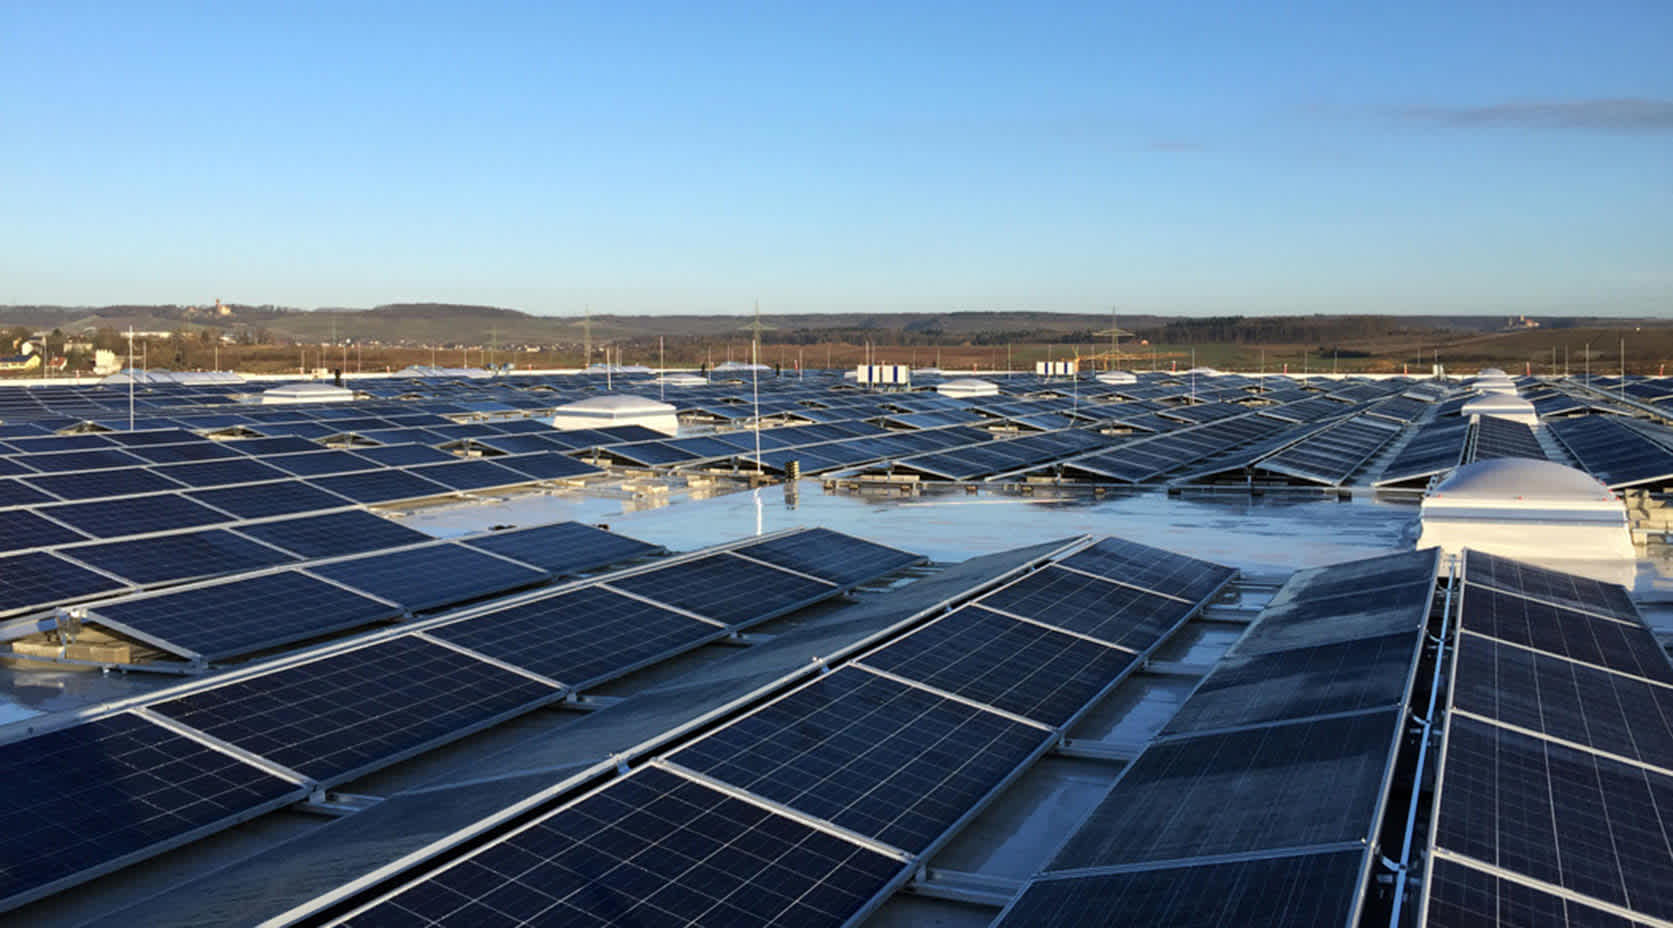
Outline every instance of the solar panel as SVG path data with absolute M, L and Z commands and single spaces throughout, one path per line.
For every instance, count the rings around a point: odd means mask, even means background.
M 571 574 L 662 552 L 664 548 L 577 522 L 564 522 L 528 528 L 497 531 L 487 535 L 461 539 L 461 543 L 543 568 L 557 575 Z
M 1556 928 L 1648 928 L 1638 922 L 1625 919 L 1597 908 L 1446 859 L 1435 860 L 1427 886 L 1427 911 L 1422 923 L 1430 928 L 1465 928 L 1483 925 L 1535 925 Z
M 54 501 L 52 497 L 20 479 L 0 479 L 0 507 L 23 506 Z
M 470 460 L 455 460 L 447 463 L 423 465 L 407 469 L 408 473 L 415 474 L 454 490 L 466 491 L 516 485 L 530 482 L 531 478 L 524 474 L 498 465 L 488 460 L 479 458 Z
M 230 521 L 227 515 L 178 494 L 164 493 L 104 500 L 60 504 L 41 508 L 42 512 L 93 537 L 106 538 L 175 530 Z
M 1212 593 L 1236 572 L 1230 568 L 1118 538 L 1108 538 L 1063 560 L 1061 564 L 1129 585 L 1196 603 Z
M 432 536 L 363 510 L 351 510 L 237 526 L 240 533 L 293 552 L 305 558 L 317 558 L 353 554 L 432 541 Z
M 838 587 L 723 553 L 658 568 L 644 573 L 610 581 L 612 586 L 702 615 L 732 625 L 759 621 L 835 594 Z
M 329 491 L 367 505 L 450 494 L 452 490 L 444 485 L 416 476 L 410 472 L 391 469 L 313 478 L 310 482 Z
M 241 655 L 399 616 L 399 609 L 296 571 L 282 571 L 99 605 L 89 619 L 174 651 L 190 652 L 210 661 Z
M 307 568 L 312 573 L 396 603 L 413 612 L 439 608 L 549 580 L 550 573 L 452 543 L 442 543 L 381 554 L 371 554 Z
M 1673 778 L 1468 718 L 1452 716 L 1447 737 L 1445 766 L 1434 828 L 1436 846 L 1589 897 L 1665 919 L 1673 915 L 1673 846 L 1668 838 L 1673 825 Z
M 48 473 L 141 466 L 147 464 L 146 460 L 126 451 L 115 449 L 96 449 L 91 450 L 27 455 L 21 458 L 21 462 L 38 471 Z
M 1173 925 L 1206 928 L 1284 928 L 1288 926 L 1348 924 L 1353 911 L 1364 852 L 1342 851 L 1220 863 L 1212 863 L 1035 881 L 1007 910 L 997 925 L 1087 928 L 1109 925 L 1113 917 L 1134 925 Z
M 860 910 L 902 870 L 902 862 L 654 766 L 646 768 L 493 843 L 364 912 L 351 914 L 346 925 L 440 922 L 489 926 L 533 924 L 573 925 L 611 921 L 621 924 L 703 924 L 797 928 L 837 928 Z
M 311 440 L 296 436 L 286 435 L 267 438 L 243 439 L 228 443 L 227 447 L 238 452 L 253 456 L 263 456 L 324 450 L 322 446 Z
M 398 444 L 379 447 L 365 447 L 355 449 L 355 454 L 386 467 L 396 467 L 458 460 L 451 454 L 429 445 L 417 444 Z
M 351 453 L 339 450 L 318 450 L 302 453 L 275 455 L 263 457 L 263 462 L 298 476 L 315 477 L 378 469 L 381 465 Z
M 285 479 L 288 475 L 283 471 L 266 465 L 254 459 L 241 457 L 220 460 L 170 465 L 157 468 L 157 472 L 186 485 L 201 488 Z
M 1469 549 L 1466 554 L 1466 578 L 1471 585 L 1484 586 L 1566 607 L 1636 623 L 1639 619 L 1639 613 L 1624 587 L 1599 581 L 1586 577 L 1554 571 Z
M 302 795 L 301 787 L 134 716 L 123 713 L 0 746 L 0 780 L 8 785 L 0 799 L 0 907 L 8 907 L 60 888 L 96 867 L 130 863 L 157 850 L 161 844 L 233 822 Z
M 1026 760 L 1052 733 L 852 667 L 828 674 L 672 755 L 672 761 L 913 853 L 924 850 Z
M 1479 417 L 1477 421 L 1477 434 L 1472 453 L 1472 460 L 1481 460 L 1510 457 L 1521 457 L 1536 460 L 1547 460 L 1546 455 L 1533 430 L 1526 424 L 1488 415 Z
M 131 453 L 153 464 L 165 464 L 209 461 L 226 459 L 235 460 L 241 457 L 239 453 L 219 443 L 201 440 L 190 443 L 186 443 L 138 447 L 130 449 Z
M 89 433 L 84 434 L 31 437 L 25 436 L 11 438 L 5 443 L 20 453 L 29 454 L 61 452 L 65 451 L 110 448 L 114 443 L 102 434 Z
M 1234 656 L 1223 659 L 1199 686 L 1163 730 L 1166 734 L 1250 726 L 1339 712 L 1370 710 L 1404 703 L 1421 635 L 1416 630 L 1405 633 L 1251 656 Z
M 47 552 L 33 552 L 0 557 L 0 611 L 9 612 L 58 604 L 124 588 L 121 582 Z
M 0 454 L 0 475 L 10 476 L 32 474 L 38 472 L 33 468 L 25 465 L 19 457 L 9 457 L 4 454 Z M 5 451 L 1 447 L 0 452 Z
M 10 551 L 41 547 L 49 547 L 69 542 L 85 540 L 86 535 L 41 516 L 29 509 L 0 510 L 0 551 Z
M 225 529 L 210 529 L 140 539 L 74 546 L 61 552 L 82 562 L 124 578 L 135 585 L 146 585 L 262 569 L 295 560 L 290 554 L 247 539 Z
M 1673 670 L 1664 651 L 1651 633 L 1640 624 L 1623 622 L 1554 606 L 1466 583 L 1463 591 L 1460 616 L 1462 629 L 1544 652 L 1673 685 Z
M 538 480 L 569 479 L 604 474 L 604 470 L 558 452 L 538 452 L 530 454 L 509 455 L 493 459 L 496 464 Z
M 232 514 L 242 519 L 252 519 L 339 508 L 355 505 L 352 501 L 317 488 L 301 480 L 287 480 L 274 482 L 192 491 L 183 494 L 193 499 Z
M 976 606 L 966 606 L 863 658 L 863 664 L 1053 726 L 1065 723 L 1136 661 L 1133 654 L 1040 626 L 1015 620 Z
M 1188 616 L 1195 606 L 1174 599 L 1054 566 L 1035 572 L 981 599 L 983 605 L 1087 636 L 1137 652 L 1145 650 Z
M 1397 710 L 1257 728 L 1158 743 L 1146 749 L 1053 860 L 1051 870 L 1192 858 L 1260 850 L 1367 840 L 1381 799 L 1386 768 L 1403 712 Z
M 1403 559 L 1409 563 L 1427 562 L 1433 571 L 1435 553 L 1433 549 L 1408 555 L 1393 555 L 1327 569 L 1322 573 L 1309 571 L 1296 574 L 1262 612 L 1261 621 L 1248 631 L 1233 649 L 1240 656 L 1283 651 L 1409 632 L 1426 624 L 1432 606 L 1435 580 L 1432 574 L 1414 579 L 1400 567 Z
M 556 697 L 559 689 L 419 638 L 406 636 L 154 704 L 154 711 L 322 782 L 340 781 Z
M 788 536 L 750 545 L 739 550 L 740 554 L 846 586 L 869 580 L 925 560 L 920 556 L 822 528 L 815 528 Z
M 429 630 L 428 634 L 578 688 L 633 669 L 656 657 L 688 649 L 718 636 L 721 628 L 599 587 L 585 587 L 571 592 L 522 604 Z
M 181 483 L 143 468 L 114 468 L 114 469 L 46 475 L 23 478 L 19 481 L 64 500 L 74 501 L 176 490 L 181 487 Z

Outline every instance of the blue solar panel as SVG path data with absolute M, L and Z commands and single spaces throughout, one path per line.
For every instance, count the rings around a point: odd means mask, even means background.
M 806 578 L 771 567 L 725 554 L 717 554 L 610 581 L 613 586 L 729 624 L 741 624 L 762 620 L 835 594 L 839 589 L 831 584 Z
M 306 438 L 286 435 L 267 438 L 249 439 L 228 442 L 226 446 L 232 450 L 251 456 L 264 456 L 325 450 L 323 446 Z
M 663 548 L 577 522 L 565 522 L 556 524 L 493 532 L 488 535 L 461 539 L 461 543 L 543 568 L 557 575 L 571 574 L 632 559 L 660 553 Z
M 367 505 L 451 494 L 453 489 L 402 470 L 383 470 L 314 478 L 310 482 L 325 489 Z
M 0 507 L 24 506 L 53 501 L 53 497 L 18 479 L 0 478 Z
M 378 469 L 383 465 L 341 450 L 320 450 L 303 453 L 263 456 L 263 462 L 296 475 L 308 477 L 321 477 L 329 475 Z
M 496 464 L 538 480 L 567 479 L 598 475 L 604 473 L 602 469 L 557 452 L 539 452 L 531 454 L 509 455 L 493 459 Z
M 29 509 L 0 510 L 0 552 L 53 546 L 69 542 L 86 540 L 86 535 L 42 517 Z
M 47 552 L 33 552 L 0 557 L 0 611 L 8 612 L 58 604 L 124 588 L 121 582 Z
M 64 504 L 42 507 L 40 511 L 93 537 L 106 538 L 175 530 L 229 521 L 226 515 L 178 494 L 164 493 L 140 496 Z
M 672 755 L 674 762 L 913 853 L 923 851 L 1052 737 L 1049 731 L 851 667 L 826 675 Z
M 398 444 L 379 447 L 362 447 L 355 450 L 355 454 L 386 467 L 397 467 L 457 460 L 452 454 L 431 446 L 420 444 Z
M 240 533 L 293 552 L 305 558 L 315 558 L 354 554 L 381 549 L 398 547 L 434 540 L 431 536 L 365 511 L 351 510 L 238 526 Z
M 157 712 L 323 782 L 337 781 L 465 733 L 467 729 L 550 700 L 561 692 L 553 687 L 419 638 L 404 637 L 176 698 L 150 707 Z
M 57 473 L 73 471 L 142 466 L 149 462 L 124 450 L 104 449 L 43 454 L 34 454 L 19 458 L 20 462 L 35 470 L 45 473 Z
M 418 475 L 454 490 L 467 491 L 529 483 L 531 479 L 528 475 L 498 465 L 486 459 L 459 460 L 438 464 L 423 465 L 407 469 L 408 473 Z
M 155 468 L 156 472 L 189 486 L 201 488 L 286 479 L 288 475 L 284 472 L 249 458 L 237 457 L 220 460 L 171 465 Z
M 820 578 L 845 587 L 875 578 L 924 560 L 921 556 L 821 528 L 815 528 L 788 536 L 750 545 L 738 551 L 743 555 Z
M 287 480 L 267 483 L 244 485 L 186 492 L 184 495 L 243 519 L 252 519 L 348 507 L 355 505 L 352 501 L 320 489 L 300 480 Z
M 77 560 L 122 577 L 137 585 L 146 585 L 262 569 L 295 560 L 293 556 L 275 548 L 252 541 L 224 529 L 208 529 L 140 539 L 76 546 L 62 551 Z
M 1198 602 L 1231 578 L 1235 571 L 1230 568 L 1117 538 L 1109 538 L 1064 560 L 1064 565 L 1139 588 L 1180 598 L 1193 603 Z
M 241 457 L 239 453 L 219 443 L 206 441 L 199 441 L 191 443 L 137 447 L 129 450 L 135 455 L 155 464 L 164 464 L 211 461 L 225 459 L 237 459 Z
M 237 656 L 397 617 L 401 610 L 294 570 L 230 580 L 98 606 L 91 619 L 173 650 L 185 650 L 212 661 Z
M 1148 648 L 1193 612 L 1193 604 L 1058 567 L 1047 567 L 981 599 L 983 605 L 1139 652 Z
M 372 554 L 309 568 L 310 572 L 397 603 L 413 612 L 443 607 L 545 581 L 550 578 L 550 573 L 452 543 L 444 543 L 382 554 Z
M 118 468 L 114 469 L 36 476 L 22 479 L 31 486 L 64 500 L 75 501 L 177 490 L 181 488 L 181 483 L 143 468 Z
M 721 628 L 599 587 L 585 587 L 569 593 L 533 601 L 429 630 L 434 636 L 575 687 L 584 687 L 637 667 L 654 658 L 687 649 L 719 636 Z
M 862 658 L 864 664 L 1053 726 L 1064 724 L 1137 660 L 1134 654 L 1005 616 L 970 605 Z
M 0 746 L 0 781 L 8 785 L 0 799 L 0 908 L 67 886 L 96 867 L 126 864 L 161 849 L 159 845 L 207 829 L 226 825 L 302 795 L 300 787 L 135 716 L 117 715 Z
M 648 767 L 489 845 L 345 922 L 350 926 L 423 923 L 488 926 L 597 924 L 773 926 L 777 928 L 835 928 L 848 922 L 902 870 L 901 862 L 667 771 Z

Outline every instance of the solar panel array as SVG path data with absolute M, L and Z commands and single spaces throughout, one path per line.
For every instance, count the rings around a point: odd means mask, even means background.
M 1536 460 L 1546 460 L 1547 456 L 1532 428 L 1526 424 L 1494 416 L 1480 416 L 1477 422 L 1476 430 L 1470 451 L 1470 461 L 1500 458 L 1524 458 Z
M 359 776 L 564 697 L 571 692 L 729 633 L 728 627 L 617 593 L 599 583 L 497 609 L 486 607 L 467 619 L 427 623 L 426 629 L 289 660 L 151 699 L 143 709 L 0 746 L 0 769 L 18 789 L 0 811 L 0 909 L 196 836 Z M 222 642 L 242 636 L 271 635 L 285 623 L 343 614 L 342 604 L 320 602 L 317 609 L 285 610 L 320 590 L 294 586 L 307 573 L 266 573 L 261 590 L 219 590 L 216 603 L 199 603 L 204 587 L 182 589 L 151 610 L 177 625 L 203 619 L 203 634 Z M 826 531 L 816 538 L 830 555 L 830 570 L 862 582 L 922 558 Z M 792 533 L 741 547 L 769 546 L 776 556 L 809 557 Z M 593 530 L 546 536 L 580 546 L 598 542 Z M 77 800 L 71 812 L 39 799 L 67 792 Z M 495 559 L 451 541 L 404 551 L 442 548 Z M 40 841 L 50 850 L 51 865 L 30 864 Z M 250 592 L 264 607 L 229 600 L 231 592 Z M 659 622 L 702 634 L 658 634 Z M 205 745 L 210 742 L 245 753 L 246 761 Z M 845 588 L 821 581 L 831 596 Z M 484 651 L 505 653 L 505 662 L 484 655 Z M 323 585 L 341 596 L 356 596 L 338 587 Z M 647 554 L 647 545 L 618 552 Z
M 1462 462 L 1471 432 L 1471 424 L 1468 420 L 1440 418 L 1424 425 L 1398 453 L 1374 483 L 1379 487 L 1424 480 L 1452 469 Z
M 1567 419 L 1553 420 L 1546 427 L 1583 468 L 1614 490 L 1641 484 L 1651 484 L 1673 480 L 1673 451 L 1618 421 L 1615 416 L 1590 415 Z
M 1554 923 L 1623 924 L 1673 919 L 1673 711 L 1673 666 L 1622 588 L 1470 551 L 1466 553 L 1447 721 L 1430 844 L 1431 869 L 1426 881 L 1427 923 L 1438 926 L 1510 921 L 1533 912 Z
M 790 690 L 653 763 L 546 814 L 348 917 L 348 925 L 422 919 L 496 924 L 561 922 L 604 912 L 657 923 L 845 924 L 877 902 L 882 892 L 1057 738 L 1065 724 L 1141 658 L 1147 637 L 1132 639 L 1138 649 L 1103 643 L 1042 625 L 1059 607 L 1080 606 L 1084 622 L 1113 588 L 1145 593 L 1163 622 L 1180 623 L 1232 576 L 1230 569 L 1113 538 L 1084 552 L 1083 568 L 1053 567 L 1007 585 L 1007 605 L 1042 617 L 1034 621 L 971 605 Z M 1105 634 L 1122 639 L 1159 617 L 1134 605 L 1125 621 L 1104 624 Z M 963 619 L 972 617 L 1022 634 L 975 635 Z M 1115 576 L 1095 578 L 1081 568 L 1118 570 L 1121 579 L 1158 588 L 1125 587 Z M 798 850 L 813 835 L 820 835 L 821 854 L 808 860 Z M 732 859 L 731 848 L 747 848 L 747 858 Z M 1084 581 L 1065 588 L 1063 574 Z M 786 838 L 762 841 L 759 830 Z M 1001 704 L 1035 713 L 1025 718 Z
M 1132 762 L 1088 818 L 1004 912 L 1000 925 L 1098 925 L 1116 913 L 1144 924 L 1352 924 L 1359 907 L 1381 822 L 1382 806 L 1434 594 L 1437 552 L 1433 549 L 1299 572 L 1281 589 L 1233 651 L 1207 676 L 1160 735 Z

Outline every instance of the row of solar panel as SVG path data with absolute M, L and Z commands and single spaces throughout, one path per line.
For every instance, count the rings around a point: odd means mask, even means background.
M 889 883 L 1057 737 L 1055 732 L 1139 659 L 1138 654 L 1178 624 L 1231 576 L 1227 568 L 1112 539 L 1039 571 L 805 684 L 671 754 L 489 845 L 348 920 L 349 925 L 409 920 L 560 923 L 580 912 L 695 923 L 841 925 L 865 909 Z M 1058 619 L 1133 646 L 1102 643 L 1037 624 Z M 556 869 L 526 881 L 523 875 L 546 864 Z M 1033 622 L 995 610 L 1025 611 Z M 1158 587 L 1126 586 L 1112 578 Z
M 1621 587 L 1470 551 L 1466 557 L 1442 764 L 1438 781 L 1425 900 L 1428 924 L 1440 926 L 1503 922 L 1538 912 L 1540 921 L 1565 924 L 1632 924 L 1673 919 L 1673 703 L 1673 665 Z
M 298 789 L 340 783 L 551 701 L 576 688 L 477 657 L 472 648 L 483 647 L 579 683 L 608 678 L 728 633 L 725 627 L 601 586 L 554 596 L 225 682 L 192 685 L 185 695 L 159 694 L 141 710 L 0 746 L 0 774 L 21 787 L 0 800 L 0 908 L 16 905 L 61 883 L 247 817 L 300 797 Z M 761 585 L 763 569 L 785 580 L 817 583 L 821 598 L 920 559 L 914 555 L 827 531 L 817 530 L 757 542 L 727 564 Z M 158 718 L 257 755 L 270 773 L 214 751 L 208 765 L 201 745 L 153 724 Z M 74 815 L 40 815 L 34 798 L 54 782 L 79 800 Z M 478 540 L 492 547 L 551 550 L 553 538 L 508 531 Z M 805 567 L 833 579 L 825 581 L 766 566 L 770 561 Z M 667 623 L 678 623 L 699 634 L 662 634 Z M 598 539 L 587 539 L 584 550 L 600 557 Z M 32 842 L 50 842 L 38 856 Z M 66 825 L 74 834 L 53 840 Z
M 1235 648 L 1198 687 L 1159 737 L 1135 760 L 1038 878 L 1027 886 L 999 921 L 1006 925 L 1092 925 L 1106 923 L 1108 901 L 1121 900 L 1123 918 L 1138 924 L 1246 924 L 1351 924 L 1358 906 L 1417 657 L 1433 601 L 1438 553 L 1433 549 L 1299 572 L 1283 587 Z M 1269 884 L 1272 873 L 1308 872 L 1307 880 Z M 1213 882 L 1214 895 L 1202 895 L 1203 879 Z

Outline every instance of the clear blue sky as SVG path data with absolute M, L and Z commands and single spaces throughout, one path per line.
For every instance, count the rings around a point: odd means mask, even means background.
M 312 307 L 422 300 L 492 303 L 540 313 L 742 311 L 758 296 L 766 312 L 1017 307 L 1173 313 L 1424 312 L 1673 314 L 1673 2 L 1127 3 L 1050 4 L 584 3 L 131 3 L 13 0 L 0 4 L 0 304 L 236 301 Z

